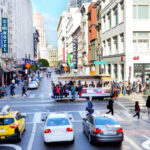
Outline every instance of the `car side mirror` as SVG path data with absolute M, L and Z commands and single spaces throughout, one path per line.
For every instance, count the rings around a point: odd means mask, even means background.
M 45 119 L 42 119 L 42 122 L 45 122 Z
M 22 115 L 21 118 L 25 118 L 25 115 Z
M 69 120 L 72 120 L 72 117 L 69 117 Z

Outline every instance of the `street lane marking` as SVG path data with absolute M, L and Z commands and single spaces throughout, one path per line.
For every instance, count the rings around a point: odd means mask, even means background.
M 142 147 L 148 150 L 150 150 L 150 138 L 148 136 L 144 135 L 142 135 L 145 139 L 146 137 L 146 141 L 142 143 Z
M 40 112 L 36 112 L 34 115 L 33 122 L 37 123 L 41 122 L 41 113 Z
M 28 150 L 32 150 L 32 148 L 33 144 L 36 131 L 37 125 L 38 124 L 34 123 L 31 135 L 27 149 Z
M 133 141 L 133 140 L 126 136 L 124 136 L 126 141 L 132 145 L 135 149 L 136 150 L 143 150 L 134 142 Z
M 22 149 L 19 145 L 11 144 L 1 144 L 0 147 L 11 147 L 15 149 L 16 150 L 22 150 Z

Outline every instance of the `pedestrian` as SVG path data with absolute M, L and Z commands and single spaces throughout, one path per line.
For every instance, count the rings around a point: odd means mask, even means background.
M 140 117 L 140 109 L 139 102 L 137 100 L 135 103 L 135 110 L 136 114 L 134 115 L 133 116 L 133 117 L 138 116 L 138 120 Z
M 87 108 L 86 106 L 86 111 L 88 111 L 87 116 L 88 116 L 94 113 L 93 105 L 92 98 L 91 96 L 88 101 Z
M 75 94 L 76 88 L 74 85 L 74 83 L 71 87 L 72 98 L 75 98 Z
M 107 114 L 111 113 L 113 115 L 114 114 L 113 105 L 113 96 L 109 101 L 107 107 L 107 108 L 109 111 L 105 113 Z
M 148 117 L 150 117 L 150 96 L 149 95 L 146 102 L 146 106 L 148 111 Z
M 48 71 L 47 73 L 47 79 L 49 76 Z
M 10 95 L 13 96 L 15 95 L 14 88 L 15 90 L 15 85 L 13 84 L 11 84 L 10 89 Z
M 22 98 L 24 94 L 25 95 L 26 95 L 27 98 L 26 89 L 24 85 L 22 87 Z

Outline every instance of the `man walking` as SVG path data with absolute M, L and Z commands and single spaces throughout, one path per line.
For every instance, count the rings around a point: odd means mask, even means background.
M 113 96 L 109 101 L 108 106 L 107 104 L 107 109 L 109 109 L 109 110 L 106 114 L 112 113 L 111 114 L 113 115 L 114 114 L 113 105 Z
M 92 97 L 90 97 L 88 101 L 88 104 L 86 108 L 86 112 L 87 110 L 88 112 L 87 116 L 92 115 L 90 114 L 94 113 L 93 105 L 92 101 Z

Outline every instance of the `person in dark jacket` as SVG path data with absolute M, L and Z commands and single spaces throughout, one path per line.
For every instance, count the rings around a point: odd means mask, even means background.
M 24 94 L 25 95 L 26 95 L 27 98 L 26 89 L 24 85 L 22 87 L 22 98 Z
M 150 96 L 149 95 L 146 102 L 146 106 L 148 111 L 148 117 L 150 117 Z
M 114 114 L 113 105 L 113 96 L 109 101 L 107 106 L 107 110 L 108 108 L 109 110 L 106 114 L 112 113 L 111 114 L 113 115 Z
M 90 114 L 94 113 L 93 105 L 92 101 L 92 97 L 90 97 L 88 101 L 87 108 L 86 106 L 86 111 L 88 111 L 88 112 L 87 116 L 92 115 Z
M 140 117 L 140 109 L 139 102 L 137 100 L 135 103 L 135 110 L 136 114 L 134 115 L 133 116 L 133 117 L 138 116 L 138 120 Z
M 14 88 L 15 90 L 15 85 L 13 84 L 11 84 L 10 89 L 10 95 L 13 96 L 15 95 Z

